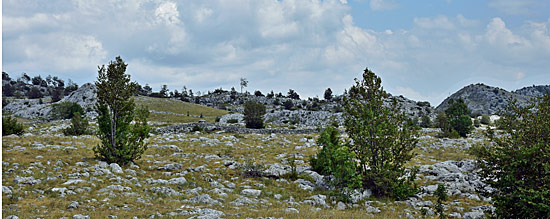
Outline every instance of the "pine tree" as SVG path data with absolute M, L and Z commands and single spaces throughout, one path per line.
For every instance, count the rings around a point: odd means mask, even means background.
M 415 173 L 411 173 L 411 177 L 405 179 L 401 178 L 405 173 L 404 164 L 413 157 L 412 151 L 418 141 L 414 137 L 416 130 L 412 125 L 408 123 L 405 115 L 400 110 L 395 98 L 389 107 L 384 105 L 384 100 L 388 95 L 381 86 L 381 79 L 370 70 L 365 69 L 362 82 L 355 78 L 355 84 L 349 91 L 349 95 L 344 96 L 344 115 L 346 131 L 353 141 L 350 145 L 350 149 L 355 153 L 360 165 L 358 171 L 362 176 L 363 186 L 372 190 L 376 196 L 387 196 L 402 199 L 414 194 L 416 186 L 412 183 Z
M 98 102 L 96 106 L 96 110 L 98 114 L 97 121 L 98 127 L 98 136 L 102 142 L 93 149 L 97 157 L 108 162 L 114 162 L 123 165 L 128 164 L 133 161 L 140 158 L 147 148 L 145 139 L 149 137 L 149 127 L 147 124 L 148 110 L 143 108 L 136 109 L 134 101 L 132 97 L 137 88 L 137 82 L 130 82 L 130 75 L 125 74 L 127 65 L 120 57 L 116 57 L 116 61 L 111 61 L 106 69 L 104 65 L 98 68 L 98 81 L 96 81 Z M 131 124 L 132 120 L 136 123 Z

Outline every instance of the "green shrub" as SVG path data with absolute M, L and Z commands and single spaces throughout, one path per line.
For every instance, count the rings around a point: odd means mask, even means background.
M 438 184 L 438 186 L 434 194 L 437 198 L 437 203 L 436 201 L 435 208 L 436 212 L 439 216 L 440 219 L 442 219 L 446 218 L 446 216 L 444 212 L 444 206 L 443 204 L 448 198 L 445 185 L 441 184 Z
M 87 119 L 83 118 L 79 112 L 75 112 L 72 118 L 71 119 L 71 126 L 63 130 L 64 135 L 69 136 L 77 136 L 81 135 L 86 134 L 88 133 L 87 129 L 89 124 Z
M 481 123 L 479 119 L 475 119 L 473 124 L 475 128 L 476 127 L 480 127 L 481 125 Z
M 55 119 L 70 119 L 73 117 L 74 113 L 79 113 L 80 115 L 84 115 L 84 111 L 82 107 L 78 104 L 73 102 L 65 101 L 67 102 L 56 103 L 58 104 L 53 104 L 52 114 L 52 118 Z
M 499 123 L 504 132 L 498 137 L 488 132 L 488 137 L 495 143 L 474 147 L 471 152 L 477 157 L 477 163 L 481 169 L 480 174 L 486 183 L 497 191 L 488 194 L 494 202 L 496 218 L 547 218 L 550 213 L 550 94 L 545 95 L 527 107 L 519 107 L 514 99 L 510 101 L 506 111 Z
M 491 123 L 490 117 L 487 115 L 483 115 L 480 122 L 482 123 L 480 124 L 488 125 L 492 124 Z
M 43 96 L 43 95 L 39 88 L 35 87 L 32 87 L 27 93 L 27 97 L 30 99 L 35 99 L 44 97 Z
M 449 107 L 445 110 L 445 114 L 447 115 L 450 125 L 452 129 L 456 130 L 461 137 L 466 137 L 470 133 L 473 128 L 472 126 L 472 122 L 469 116 L 470 112 L 467 106 L 461 98 L 457 100 L 451 99 L 449 102 Z
M 266 109 L 264 105 L 260 103 L 252 101 L 249 101 L 244 104 L 244 118 L 246 125 L 247 128 L 252 128 L 257 129 L 264 128 L 264 123 L 263 118 L 266 112 Z
M 14 134 L 19 135 L 23 134 L 23 132 L 24 128 L 22 124 L 18 123 L 16 118 L 12 118 L 11 116 L 7 116 L 2 118 L 2 136 L 4 136 Z
M 322 147 L 315 157 L 310 157 L 309 163 L 315 171 L 323 175 L 334 175 L 334 180 L 330 183 L 340 189 L 346 188 L 355 188 L 361 186 L 361 175 L 356 174 L 356 165 L 354 159 L 354 155 L 347 146 L 342 145 L 340 142 L 340 132 L 334 126 L 329 126 L 323 130 L 317 142 L 318 146 Z
M 238 123 L 238 119 L 229 119 L 228 118 L 227 123 L 233 124 Z
M 431 121 L 429 117 L 430 116 L 425 115 L 421 117 L 421 120 L 420 127 L 425 128 L 430 128 L 432 125 Z
M 284 109 L 289 110 L 293 109 L 294 105 L 293 101 L 289 99 L 290 100 L 288 100 L 283 103 Z
M 353 140 L 353 144 L 349 144 L 350 149 L 354 152 L 356 158 L 359 162 L 358 175 L 361 175 L 363 187 L 371 189 L 374 195 L 379 197 L 383 196 L 403 199 L 416 193 L 417 189 L 414 180 L 416 171 L 412 171 L 408 178 L 402 178 L 405 174 L 405 165 L 413 156 L 412 152 L 418 141 L 415 137 L 417 129 L 408 122 L 406 116 L 401 111 L 396 99 L 394 98 L 389 106 L 384 105 L 384 99 L 389 96 L 383 89 L 381 85 L 381 79 L 372 71 L 365 69 L 362 80 L 355 79 L 355 85 L 350 88 L 349 95 L 344 95 L 344 122 L 349 138 Z

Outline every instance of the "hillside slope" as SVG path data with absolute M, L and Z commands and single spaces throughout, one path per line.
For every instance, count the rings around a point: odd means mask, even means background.
M 541 96 L 547 91 L 550 91 L 550 86 L 548 85 L 527 87 L 511 92 L 505 90 L 501 88 L 489 86 L 481 83 L 477 84 L 471 84 L 461 89 L 445 99 L 436 109 L 441 111 L 447 109 L 449 100 L 454 99 L 462 98 L 472 113 L 473 114 L 481 114 L 488 115 L 497 114 L 500 110 L 504 110 L 507 105 L 510 98 L 516 99 L 518 104 L 522 106 L 526 106 L 531 98 Z

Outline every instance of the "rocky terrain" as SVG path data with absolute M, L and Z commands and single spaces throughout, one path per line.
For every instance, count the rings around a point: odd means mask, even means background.
M 546 85 L 526 87 L 510 92 L 503 89 L 482 84 L 471 84 L 454 93 L 443 101 L 436 109 L 439 110 L 445 110 L 449 105 L 449 100 L 454 99 L 462 98 L 472 113 L 482 115 L 490 115 L 497 114 L 500 110 L 504 110 L 507 105 L 510 98 L 515 99 L 520 106 L 525 106 L 528 104 L 532 97 L 539 97 L 550 91 L 550 85 Z
M 19 218 L 155 218 L 178 217 L 207 218 L 293 218 L 316 217 L 351 218 L 375 217 L 390 218 L 418 218 L 425 214 L 429 217 L 434 217 L 433 207 L 435 200 L 433 193 L 438 183 L 444 183 L 447 187 L 450 200 L 445 203 L 446 213 L 453 218 L 483 218 L 483 212 L 492 210 L 489 199 L 477 192 L 492 190 L 482 183 L 476 173 L 475 164 L 466 152 L 470 146 L 487 141 L 478 133 L 467 139 L 439 139 L 433 137 L 438 130 L 423 128 L 417 150 L 418 154 L 407 166 L 418 166 L 420 171 L 416 180 L 420 187 L 419 193 L 404 201 L 381 200 L 372 197 L 369 190 L 353 191 L 348 202 L 344 202 L 328 190 L 330 177 L 321 175 L 311 170 L 307 159 L 319 149 L 316 143 L 317 134 L 235 134 L 219 132 L 209 134 L 198 132 L 185 133 L 174 131 L 152 136 L 149 140 L 149 148 L 141 159 L 129 166 L 120 166 L 99 161 L 94 158 L 92 148 L 100 141 L 94 136 L 66 137 L 59 132 L 68 122 L 58 122 L 34 125 L 24 136 L 5 136 L 2 140 L 3 163 L 2 168 L 2 212 L 4 217 Z M 295 163 L 299 177 L 293 180 L 286 175 L 292 168 L 291 163 Z

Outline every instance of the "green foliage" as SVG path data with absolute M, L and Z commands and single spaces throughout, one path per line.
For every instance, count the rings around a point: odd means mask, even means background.
M 23 125 L 17 122 L 17 119 L 10 117 L 12 116 L 2 117 L 2 136 L 4 136 L 14 134 L 19 135 L 23 134 L 24 127 L 23 126 Z
M 40 90 L 40 89 L 36 87 L 32 87 L 27 93 L 28 94 L 26 94 L 29 99 L 31 99 L 42 98 L 43 96 L 43 95 Z
M 244 118 L 246 125 L 247 128 L 252 128 L 257 129 L 264 128 L 264 121 L 263 121 L 265 113 L 266 113 L 266 109 L 264 105 L 260 103 L 252 101 L 249 101 L 244 104 Z
M 331 100 L 333 96 L 332 94 L 333 94 L 332 90 L 329 88 L 327 88 L 324 93 L 324 99 L 327 100 Z
M 489 194 L 494 202 L 496 217 L 501 218 L 546 218 L 550 213 L 550 95 L 548 94 L 527 106 L 523 108 L 517 105 L 515 100 L 511 100 L 500 122 L 503 133 L 498 137 L 488 132 L 488 135 L 494 143 L 475 147 L 471 151 L 477 158 L 478 164 L 482 171 L 480 173 L 486 183 L 497 190 Z
M 432 125 L 432 123 L 429 117 L 430 116 L 425 115 L 421 117 L 421 120 L 420 127 L 425 128 L 430 128 Z
M 444 206 L 443 204 L 448 198 L 445 185 L 441 184 L 438 184 L 438 186 L 434 194 L 437 198 L 437 203 L 436 201 L 435 208 L 436 212 L 439 216 L 440 219 L 443 219 L 447 217 L 444 212 Z
M 487 125 L 491 125 L 491 121 L 489 116 L 487 115 L 483 115 L 480 122 L 481 122 L 481 124 Z
M 66 101 L 67 102 L 63 102 L 56 104 L 54 104 L 52 110 L 52 118 L 55 119 L 70 119 L 73 117 L 74 113 L 78 113 L 81 115 L 85 114 L 83 109 L 79 104 L 74 102 Z
M 287 97 L 293 99 L 298 99 L 296 100 L 300 99 L 299 94 L 294 91 L 293 89 L 289 89 L 288 94 L 287 92 Z
M 471 131 L 473 129 L 472 122 L 469 116 L 470 112 L 467 106 L 461 98 L 455 101 L 452 98 L 449 102 L 449 107 L 445 111 L 446 114 L 449 120 L 450 125 L 452 129 L 456 130 L 461 137 L 466 137 Z
M 95 156 L 110 163 L 114 162 L 123 165 L 129 164 L 135 160 L 140 158 L 147 148 L 145 141 L 149 136 L 149 128 L 147 121 L 149 113 L 147 109 L 143 108 L 136 109 L 134 101 L 132 97 L 137 88 L 137 83 L 130 81 L 130 75 L 125 74 L 127 65 L 120 57 L 116 57 L 116 62 L 111 61 L 106 69 L 104 65 L 98 68 L 98 81 L 96 81 L 98 102 L 96 106 L 98 130 L 98 137 L 102 142 L 94 148 Z M 132 120 L 135 123 L 131 124 Z
M 228 118 L 227 123 L 233 124 L 238 123 L 238 119 L 229 119 Z
M 293 109 L 294 105 L 293 101 L 291 100 L 287 100 L 283 103 L 284 109 L 289 110 Z
M 53 88 L 51 92 L 51 94 L 52 102 L 56 102 L 60 101 L 63 97 L 64 93 L 64 88 L 62 87 L 56 87 L 58 88 Z
M 360 165 L 358 171 L 362 178 L 362 186 L 371 189 L 376 196 L 387 196 L 399 199 L 403 199 L 415 193 L 417 188 L 413 181 L 415 173 L 411 173 L 412 177 L 402 178 L 405 173 L 404 164 L 413 157 L 412 150 L 416 147 L 417 140 L 414 136 L 417 130 L 407 121 L 406 117 L 400 110 L 396 100 L 394 98 L 390 106 L 384 106 L 384 100 L 388 95 L 381 86 L 381 79 L 370 70 L 365 69 L 362 82 L 355 78 L 355 85 L 350 88 L 349 95 L 344 96 L 344 117 L 346 130 L 353 143 L 350 142 L 349 147 L 354 153 Z
M 473 124 L 475 128 L 476 127 L 480 127 L 481 125 L 481 123 L 479 119 L 475 119 Z
M 324 175 L 333 175 L 334 177 L 332 184 L 338 188 L 355 188 L 360 186 L 361 182 L 361 176 L 356 173 L 357 168 L 354 159 L 354 154 L 350 151 L 348 147 L 340 143 L 340 133 L 335 127 L 329 126 L 324 129 L 316 143 L 323 148 L 317 153 L 316 157 L 310 157 L 310 163 L 313 169 L 317 172 Z
M 81 135 L 86 134 L 88 133 L 87 129 L 89 124 L 88 125 L 88 120 L 83 117 L 79 112 L 75 112 L 71 120 L 71 126 L 63 130 L 64 135 L 69 136 L 77 136 Z

